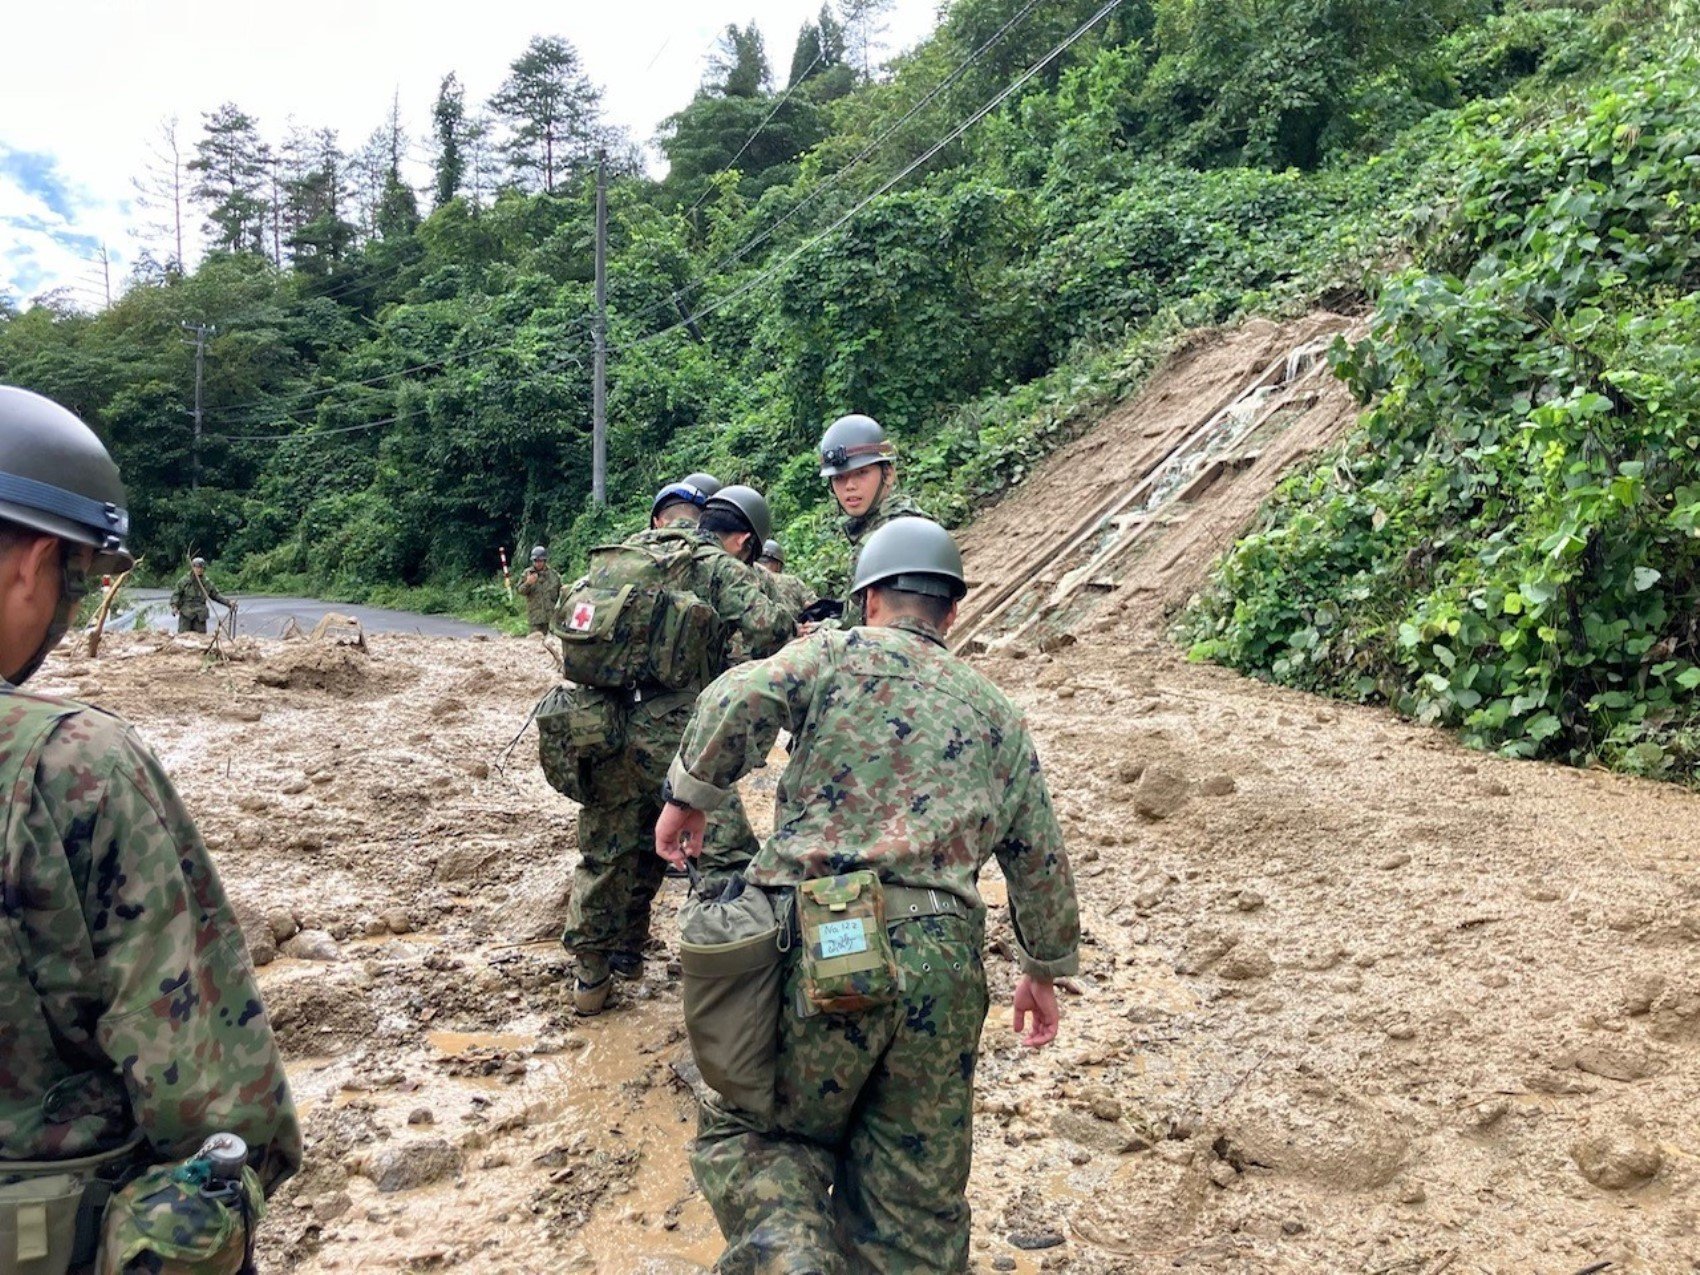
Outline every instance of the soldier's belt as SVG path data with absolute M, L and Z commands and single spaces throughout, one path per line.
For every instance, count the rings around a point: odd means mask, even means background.
M 886 920 L 888 925 L 908 918 L 937 915 L 947 915 L 970 919 L 975 911 L 959 896 L 936 888 L 914 887 L 886 884 L 884 890 L 886 905 Z

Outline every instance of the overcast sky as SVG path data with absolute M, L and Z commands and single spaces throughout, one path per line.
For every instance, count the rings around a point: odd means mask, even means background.
M 3 35 L 10 55 L 0 86 L 0 296 L 20 303 L 51 287 L 68 287 L 85 307 L 101 303 L 101 244 L 111 252 L 114 291 L 141 247 L 132 237 L 132 178 L 142 172 L 159 121 L 176 114 L 186 141 L 198 137 L 201 115 L 231 100 L 257 119 L 267 137 L 280 140 L 291 117 L 303 126 L 336 128 L 346 148 L 357 146 L 380 122 L 398 90 L 405 124 L 421 138 L 442 76 L 455 71 L 472 105 L 489 97 L 533 34 L 560 34 L 576 44 L 593 79 L 605 88 L 607 113 L 641 142 L 650 139 L 659 121 L 686 104 L 701 78 L 705 56 L 725 23 L 759 22 L 776 76 L 785 77 L 799 26 L 819 10 L 818 0 L 484 0 L 437 20 L 420 0 L 298 0 L 276 9 L 198 5 L 160 0 L 59 0 L 8 4 Z M 910 47 L 933 27 L 937 0 L 895 0 L 886 37 L 887 52 Z

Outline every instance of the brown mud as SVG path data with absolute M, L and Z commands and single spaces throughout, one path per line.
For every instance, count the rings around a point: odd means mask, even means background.
M 1087 595 L 1049 613 L 1035 602 L 983 632 L 977 661 L 1030 715 L 1080 879 L 1086 945 L 1054 1047 L 1022 1050 L 1007 1024 L 1013 967 L 997 958 L 977 1103 L 974 1256 L 977 1270 L 1350 1272 L 1430 1275 L 1697 1271 L 1695 1123 L 1700 1111 L 1700 801 L 1669 785 L 1485 757 L 1379 710 L 1337 705 L 1189 664 L 1163 636 L 1164 620 L 1274 479 L 1258 460 L 1222 466 Z M 277 1196 L 261 1248 L 266 1271 L 692 1272 L 713 1261 L 718 1237 L 684 1160 L 694 1108 L 674 1068 L 683 1057 L 671 920 L 681 889 L 663 892 L 647 972 L 602 1019 L 574 1019 L 558 934 L 574 851 L 575 809 L 543 782 L 531 733 L 497 766 L 552 670 L 536 641 L 373 636 L 365 653 L 245 639 L 235 663 L 206 665 L 198 642 L 123 634 L 95 662 L 64 652 L 43 670 L 42 686 L 82 695 L 130 717 L 165 758 L 208 837 L 253 948 L 308 1132 L 308 1168 Z M 1105 429 L 1195 431 L 1200 412 L 1165 424 L 1152 402 L 1213 377 L 1204 412 L 1316 330 L 1252 327 L 1191 346 Z M 970 572 L 994 578 L 997 546 L 1043 537 L 1048 509 L 1085 510 L 1102 496 L 1107 453 L 1082 440 L 986 517 L 970 537 Z M 1351 411 L 1326 385 L 1258 448 L 1298 456 L 1325 444 Z M 991 881 L 991 948 L 1011 952 L 1002 882 Z M 752 780 L 751 811 L 771 800 L 772 770 Z

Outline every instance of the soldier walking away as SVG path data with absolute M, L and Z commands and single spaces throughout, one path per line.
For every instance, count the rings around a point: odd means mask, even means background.
M 554 623 L 569 678 L 601 697 L 619 719 L 620 751 L 591 767 L 578 825 L 579 857 L 562 944 L 574 955 L 576 1011 L 586 1016 L 600 1012 L 609 997 L 612 976 L 641 978 L 642 953 L 649 939 L 651 906 L 665 867 L 651 851 L 665 775 L 698 692 L 727 666 L 727 646 L 734 634 L 759 658 L 777 649 L 792 635 L 794 615 L 769 598 L 750 569 L 771 526 L 765 498 L 748 486 L 725 487 L 702 506 L 700 521 L 644 530 L 617 545 L 593 550 L 585 582 L 564 595 Z M 729 802 L 719 840 L 742 862 L 757 846 L 740 803 Z M 679 483 L 659 492 L 654 508 L 664 510 Z
M 192 559 L 190 571 L 178 580 L 170 599 L 171 612 L 178 617 L 178 632 L 206 633 L 209 614 L 209 602 L 215 602 L 228 608 L 234 604 L 217 590 L 205 574 L 206 564 L 204 559 L 198 556 Z
M 798 577 L 784 571 L 785 557 L 782 545 L 776 539 L 767 539 L 757 564 L 771 574 L 775 594 L 783 602 L 797 612 L 801 612 L 816 600 L 814 591 Z
M 822 477 L 828 479 L 843 516 L 840 527 L 851 546 L 851 581 L 855 581 L 857 563 L 862 547 L 877 530 L 898 517 L 926 517 L 925 512 L 898 487 L 896 471 L 896 448 L 875 419 L 859 413 L 839 417 L 824 433 L 819 444 Z M 853 584 L 844 597 L 844 609 L 837 625 L 848 628 L 863 623 L 863 615 Z
M 28 391 L 0 386 L 0 793 L 0 880 L 6 884 L 0 914 L 0 1244 L 0 1269 L 61 1272 L 84 1267 L 117 1244 L 139 1264 L 173 1250 L 149 1245 L 149 1207 L 164 1200 L 184 1242 L 205 1240 L 201 1226 L 232 1227 L 229 1213 L 173 1193 L 168 1165 L 204 1152 L 209 1174 L 228 1176 L 236 1260 L 253 1241 L 246 1224 L 268 1192 L 298 1169 L 303 1147 L 295 1110 L 240 929 L 192 818 L 153 753 L 123 720 L 78 702 L 19 690 L 60 640 L 93 575 L 132 566 L 124 492 L 117 467 L 93 432 L 70 412 Z
M 546 547 L 539 545 L 532 548 L 530 565 L 516 589 L 526 600 L 527 615 L 530 633 L 547 633 L 558 602 L 562 586 L 561 576 L 548 564 Z
M 727 1241 L 718 1272 L 966 1271 L 971 1217 L 965 1194 L 972 1150 L 972 1082 L 989 998 L 982 954 L 986 910 L 975 885 L 983 864 L 995 856 L 1006 880 L 1022 974 L 1014 994 L 1014 1025 L 1035 1048 L 1054 1039 L 1059 1020 L 1052 980 L 1078 971 L 1079 920 L 1074 882 L 1032 740 L 1018 712 L 987 679 L 945 651 L 944 640 L 966 588 L 960 554 L 947 532 L 927 519 L 903 518 L 880 529 L 865 543 L 852 588 L 866 607 L 866 627 L 818 633 L 764 661 L 731 669 L 701 694 L 669 773 L 666 808 L 656 830 L 656 851 L 674 862 L 696 852 L 706 812 L 719 809 L 783 728 L 795 734 L 773 834 L 743 874 L 750 884 L 790 900 L 771 1121 L 714 1101 L 703 1104 L 691 1165 Z

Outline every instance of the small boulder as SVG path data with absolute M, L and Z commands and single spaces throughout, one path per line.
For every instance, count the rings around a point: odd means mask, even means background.
M 1199 783 L 1199 792 L 1203 795 L 1213 797 L 1227 796 L 1237 791 L 1237 782 L 1232 776 L 1225 773 L 1221 773 L 1208 776 Z
M 1146 767 L 1134 789 L 1134 808 L 1142 818 L 1159 821 L 1170 818 L 1186 804 L 1190 796 L 1190 786 L 1187 777 L 1179 771 L 1170 767 L 1155 765 Z
M 329 933 L 323 930 L 307 930 L 299 933 L 281 945 L 280 951 L 285 956 L 300 960 L 326 962 L 336 962 L 342 960 L 342 953 L 338 945 Z
M 1596 1133 L 1577 1142 L 1571 1149 L 1571 1155 L 1582 1175 L 1594 1185 L 1606 1190 L 1622 1190 L 1639 1186 L 1651 1180 L 1663 1166 L 1662 1154 L 1657 1146 L 1636 1130 L 1624 1128 Z
M 380 1193 L 391 1193 L 424 1187 L 460 1172 L 462 1165 L 461 1153 L 444 1140 L 439 1138 L 406 1143 L 388 1148 L 374 1157 L 366 1169 Z
M 1276 968 L 1273 959 L 1264 949 L 1248 944 L 1237 944 L 1222 960 L 1216 971 L 1218 977 L 1230 981 L 1247 981 L 1267 977 Z

